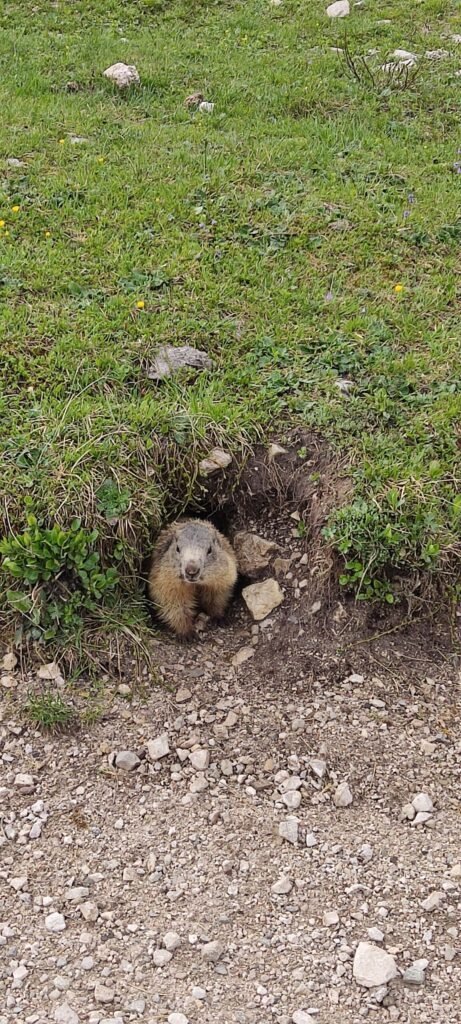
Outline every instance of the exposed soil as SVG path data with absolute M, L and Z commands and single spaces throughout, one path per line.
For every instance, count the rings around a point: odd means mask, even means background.
M 404 608 L 381 612 L 341 599 L 331 571 L 333 557 L 321 538 L 320 527 L 345 478 L 322 453 L 311 470 L 291 454 L 269 469 L 266 459 L 250 463 L 238 485 L 238 502 L 214 495 L 209 499 L 221 527 L 251 530 L 281 545 L 263 576 L 276 574 L 285 596 L 283 604 L 262 624 L 254 624 L 238 595 L 223 626 L 206 625 L 195 643 L 182 646 L 165 633 L 153 633 L 152 650 L 158 673 L 156 683 L 127 664 L 122 683 L 106 680 L 106 710 L 98 723 L 71 736 L 46 737 L 24 726 L 18 711 L 30 679 L 4 690 L 0 709 L 3 833 L 0 837 L 0 949 L 5 997 L 0 1024 L 153 1022 L 224 1024 L 311 1024 L 356 1024 L 366 1018 L 413 1024 L 461 1021 L 461 987 L 459 806 L 461 747 L 459 736 L 460 678 L 451 626 L 422 604 L 413 622 L 406 622 Z M 355 949 L 360 940 L 384 947 L 394 957 L 399 974 L 385 986 L 367 989 L 358 985 L 351 972 Z M 413 826 L 401 810 L 420 791 L 431 796 L 435 810 L 424 824 Z M 293 845 L 279 836 L 279 825 L 294 815 L 299 819 L 298 841 Z M 428 961 L 418 985 L 403 984 L 403 971 L 421 958 Z M 128 772 L 114 765 L 114 752 L 137 752 L 140 763 Z M 166 732 L 170 752 L 154 762 L 147 744 Z M 334 796 L 340 782 L 348 782 L 353 799 L 348 807 L 336 807 Z M 158 966 L 166 932 L 178 935 L 168 963 Z M 48 932 L 44 920 L 53 910 L 64 915 L 65 930 Z M 209 940 L 222 943 L 217 962 L 208 962 L 202 948 Z M 19 772 L 33 775 L 31 792 L 24 792 L 14 779 Z M 299 808 L 288 807 L 283 790 L 300 793 Z M 322 778 L 312 768 L 313 759 L 327 763 Z M 81 710 L 86 702 L 82 686 L 74 698 Z M 241 665 L 232 664 L 243 648 L 249 656 Z M 308 526 L 305 532 L 291 516 L 295 511 Z M 422 904 L 435 891 L 433 910 Z M 281 878 L 285 894 L 272 891 Z

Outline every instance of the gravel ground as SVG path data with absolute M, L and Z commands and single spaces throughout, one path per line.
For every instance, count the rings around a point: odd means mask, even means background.
M 142 686 L 127 672 L 101 722 L 72 736 L 48 737 L 24 727 L 18 713 L 21 682 L 4 696 L 0 709 L 1 763 L 0 904 L 0 1024 L 129 1024 L 206 1024 L 312 1024 L 357 1024 L 365 1018 L 419 1024 L 461 1021 L 461 974 L 459 910 L 461 906 L 459 672 L 444 639 L 421 624 L 404 632 L 375 626 L 352 605 L 313 606 L 311 584 L 302 587 L 301 546 L 292 541 L 295 569 L 278 564 L 286 600 L 263 625 L 254 625 L 240 598 L 225 627 L 206 629 L 200 641 L 184 648 L 166 637 L 153 643 L 162 685 Z

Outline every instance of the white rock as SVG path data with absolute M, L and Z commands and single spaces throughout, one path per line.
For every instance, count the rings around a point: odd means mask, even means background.
M 27 773 L 17 773 L 14 779 L 14 784 L 16 788 L 25 793 L 30 793 L 34 791 L 35 785 L 34 781 L 33 776 Z
M 310 761 L 310 766 L 313 772 L 319 779 L 323 779 L 326 773 L 327 769 L 327 764 L 324 760 L 318 759 L 314 759 Z
M 199 462 L 199 470 L 202 476 L 209 476 L 219 471 L 227 468 L 232 463 L 232 456 L 221 448 L 216 448 L 209 452 L 208 456 Z
M 231 663 L 234 668 L 236 668 L 243 664 L 254 656 L 255 650 L 251 647 L 243 647 L 235 654 L 231 660 Z
M 293 882 L 286 876 L 282 876 L 279 880 L 274 883 L 271 888 L 272 893 L 278 895 L 286 895 L 290 893 L 293 887 Z
M 8 166 L 16 168 L 22 167 L 26 166 L 25 162 L 17 158 L 8 158 L 6 162 Z
M 85 921 L 90 922 L 94 922 L 98 919 L 99 913 L 98 907 L 96 903 L 92 901 L 88 901 L 81 904 L 79 908 L 81 914 Z
M 409 66 L 415 64 L 418 59 L 417 55 L 409 51 L 402 49 L 396 49 L 391 55 L 395 60 L 404 62 Z
M 147 745 L 147 752 L 151 761 L 155 762 L 166 756 L 170 753 L 169 740 L 168 735 L 165 733 L 148 742 Z
M 14 671 L 18 663 L 18 658 L 14 652 L 9 652 L 5 654 L 2 660 L 2 669 L 8 673 Z
M 62 678 L 61 673 L 59 666 L 56 662 L 52 662 L 45 665 L 40 666 L 37 673 L 38 678 L 50 681 L 54 681 Z
M 244 531 L 236 533 L 233 539 L 233 546 L 241 573 L 247 576 L 260 571 L 269 565 L 271 556 L 279 547 L 277 543 L 268 540 L 254 533 Z
M 29 839 L 34 840 L 40 838 L 42 829 L 42 823 L 40 820 L 36 820 L 33 824 L 30 830 L 29 835 Z
M 72 1008 L 66 1002 L 57 1006 L 56 1007 L 54 1013 L 54 1021 L 58 1024 L 79 1024 L 80 1018 Z
M 333 799 L 335 806 L 339 808 L 344 808 L 350 806 L 353 801 L 353 795 L 347 782 L 341 782 L 334 792 Z
M 442 891 L 433 891 L 426 899 L 422 901 L 421 905 L 423 909 L 427 912 L 431 912 L 439 907 L 444 899 L 446 894 Z
M 413 965 L 406 969 L 403 975 L 403 981 L 404 985 L 411 986 L 418 986 L 424 984 L 425 980 L 425 976 L 424 971 Z
M 141 762 L 138 756 L 134 751 L 128 750 L 118 751 L 115 757 L 115 766 L 120 769 L 127 771 L 131 771 L 139 767 Z
M 292 1017 L 293 1024 L 315 1024 L 314 1019 L 309 1013 L 303 1010 L 296 1010 Z
M 77 145 L 84 144 L 88 142 L 88 138 L 80 136 L 75 135 L 71 134 L 73 135 L 70 135 L 70 141 L 71 145 Z
M 101 1003 L 105 1004 L 113 1001 L 115 997 L 115 991 L 107 986 L 104 982 L 97 981 L 94 988 L 94 997 L 95 1001 Z
M 362 861 L 367 862 L 371 861 L 373 854 L 373 848 L 370 844 L 366 843 L 360 847 L 358 852 L 358 856 Z
M 416 813 L 414 807 L 412 803 L 408 803 L 403 806 L 401 812 L 401 818 L 404 819 L 410 820 L 410 821 L 414 819 Z
M 318 843 L 317 836 L 313 833 L 308 833 L 306 834 L 305 843 L 306 847 L 311 848 L 315 847 Z
M 179 947 L 181 943 L 181 939 L 179 933 L 172 931 L 168 931 L 163 937 L 163 944 L 165 948 L 171 952 L 175 950 Z
M 206 749 L 198 749 L 191 752 L 189 756 L 190 762 L 193 768 L 198 771 L 204 771 L 209 767 L 210 759 L 210 752 Z
M 206 990 L 198 986 L 194 986 L 191 991 L 191 994 L 193 998 L 198 1000 L 202 1000 L 206 999 Z
M 90 891 L 88 887 L 84 886 L 78 886 L 67 889 L 64 894 L 64 899 L 68 902 L 72 902 L 79 903 L 84 901 L 88 896 Z
M 153 954 L 153 961 L 155 966 L 159 967 L 163 967 L 167 965 L 171 960 L 173 954 L 169 950 L 165 949 L 156 949 Z
M 283 593 L 277 581 L 273 577 L 262 582 L 249 585 L 242 590 L 242 596 L 254 620 L 259 621 L 264 619 L 276 608 L 281 604 L 284 599 Z
M 118 62 L 107 68 L 103 73 L 106 78 L 118 86 L 118 88 L 123 89 L 135 84 L 140 84 L 140 78 L 137 70 L 134 65 L 127 65 L 122 62 Z
M 27 977 L 29 972 L 26 966 L 22 964 L 13 969 L 13 979 L 18 982 L 22 982 Z
M 418 812 L 415 816 L 411 823 L 412 827 L 427 823 L 427 822 L 433 818 L 432 814 L 428 812 Z
M 45 926 L 47 930 L 52 933 L 57 933 L 62 931 L 66 929 L 66 923 L 64 917 L 61 913 L 53 912 L 46 916 L 45 921 Z
M 271 461 L 279 456 L 284 454 L 288 454 L 287 449 L 280 445 L 276 443 L 270 443 L 267 450 L 268 452 L 269 461 Z
M 350 7 L 349 0 L 338 0 L 328 6 L 326 10 L 328 17 L 333 18 L 342 18 L 347 16 L 350 12 Z
M 441 60 L 450 57 L 449 51 L 442 49 L 437 49 L 435 50 L 430 50 L 425 52 L 425 58 L 431 60 Z
M 287 778 L 283 779 L 279 786 L 280 793 L 284 793 L 299 790 L 302 785 L 302 780 L 299 776 L 293 775 Z
M 17 892 L 21 891 L 26 885 L 29 877 L 25 876 L 17 876 L 9 880 L 9 883 L 13 889 Z
M 451 867 L 450 872 L 450 877 L 456 879 L 461 879 L 461 862 L 458 862 Z
M 207 962 L 212 963 L 217 963 L 223 954 L 224 952 L 224 945 L 218 939 L 205 944 L 201 949 L 202 958 Z
M 298 791 L 288 791 L 282 795 L 282 800 L 288 810 L 294 811 L 294 810 L 298 809 L 301 803 L 301 793 Z
M 411 802 L 416 812 L 428 812 L 430 813 L 434 810 L 434 806 L 431 798 L 428 794 L 424 793 L 419 793 L 413 797 Z
M 386 984 L 398 975 L 397 969 L 394 957 L 382 949 L 368 942 L 360 942 L 357 947 L 354 958 L 353 967 L 353 975 L 358 985 L 368 988 L 378 987 Z
M 212 113 L 214 109 L 214 104 L 213 102 L 205 101 L 201 101 L 198 106 L 198 110 L 203 113 Z
M 372 927 L 367 930 L 368 937 L 374 942 L 381 943 L 384 939 L 384 934 L 378 927 Z
M 297 844 L 298 840 L 299 826 L 299 818 L 289 816 L 279 824 L 278 832 L 280 837 L 293 845 Z
M 333 927 L 339 924 L 340 917 L 336 911 L 326 911 L 323 915 L 323 925 L 326 927 Z

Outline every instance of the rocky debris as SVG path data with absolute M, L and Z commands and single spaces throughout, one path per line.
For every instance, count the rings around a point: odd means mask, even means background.
M 365 843 L 359 848 L 358 855 L 359 859 L 366 863 L 372 860 L 373 856 L 373 847 L 369 843 Z
M 431 813 L 434 808 L 433 803 L 431 798 L 428 794 L 424 793 L 418 793 L 412 800 L 412 804 L 414 809 L 416 813 L 421 812 L 426 812 Z
M 198 370 L 212 370 L 213 362 L 206 352 L 196 349 L 189 345 L 181 346 L 164 345 L 159 348 L 147 374 L 149 380 L 159 381 L 170 377 L 184 368 L 192 368 Z
M 167 756 L 170 752 L 169 741 L 169 736 L 165 733 L 152 740 L 147 743 L 147 753 L 149 758 L 152 762 L 156 762 Z
M 271 888 L 271 892 L 276 895 L 286 895 L 290 893 L 293 887 L 293 882 L 287 876 L 283 876 L 273 884 Z
M 168 1017 L 168 1024 L 189 1024 L 188 1018 L 183 1013 L 179 1012 L 172 1012 Z
M 345 808 L 351 805 L 353 801 L 353 795 L 347 782 L 341 782 L 336 789 L 333 796 L 333 802 L 337 808 Z
M 10 879 L 9 882 L 10 886 L 17 892 L 19 892 L 26 887 L 29 878 L 25 875 L 23 876 L 18 876 Z
M 116 85 L 121 90 L 125 89 L 131 86 L 140 84 L 140 77 L 135 65 L 128 65 L 122 62 L 117 62 L 106 69 L 103 73 L 104 77 Z
M 18 168 L 25 167 L 26 163 L 23 161 L 17 158 L 12 157 L 6 159 L 7 166 L 14 168 Z
M 402 66 L 406 66 L 411 67 L 415 65 L 418 59 L 417 55 L 411 52 L 404 49 L 395 49 L 391 56 L 394 60 L 400 62 Z
M 125 771 L 132 771 L 139 767 L 141 763 L 140 759 L 135 752 L 128 750 L 123 750 L 115 754 L 115 765 L 116 767 Z
M 326 12 L 329 18 L 342 18 L 348 16 L 350 13 L 350 7 L 349 0 L 335 0 L 337 1 L 331 4 L 327 7 Z
M 378 987 L 386 984 L 398 975 L 397 969 L 394 957 L 381 948 L 367 942 L 360 942 L 356 950 L 353 963 L 353 976 L 358 985 L 368 988 Z
M 454 879 L 461 879 L 461 862 L 458 862 L 452 866 L 450 870 L 450 877 Z
M 272 461 L 278 457 L 282 455 L 288 454 L 287 449 L 274 442 L 269 444 L 267 449 L 269 461 Z
M 410 987 L 423 985 L 425 981 L 425 969 L 422 968 L 415 963 L 405 970 L 403 976 L 403 984 Z
M 66 930 L 66 924 L 64 916 L 60 913 L 54 911 L 47 915 L 45 919 L 45 926 L 47 930 L 52 933 L 57 933 Z
M 38 679 L 49 681 L 60 681 L 62 678 L 61 672 L 59 666 L 56 662 L 53 662 L 40 666 L 37 672 Z
M 79 1024 L 80 1019 L 76 1012 L 70 1007 L 68 1003 L 63 1003 L 55 1007 L 54 1014 L 54 1018 L 55 1024 Z
M 255 650 L 251 647 L 243 647 L 235 654 L 231 660 L 231 665 L 235 668 L 239 667 L 254 656 Z
M 1 669 L 8 673 L 13 672 L 17 666 L 18 662 L 18 658 L 14 652 L 8 652 L 3 656 Z
M 384 938 L 384 933 L 379 928 L 375 927 L 370 927 L 367 931 L 368 936 L 371 941 L 379 943 L 383 942 Z
M 262 582 L 249 585 L 242 590 L 242 596 L 252 616 L 255 621 L 260 621 L 266 618 L 276 608 L 281 604 L 284 599 L 283 593 L 278 583 L 275 579 L 271 578 Z
M 293 1013 L 292 1020 L 293 1024 L 315 1024 L 314 1018 L 310 1014 L 303 1010 L 298 1010 Z
M 421 904 L 422 908 L 427 912 L 431 912 L 439 908 L 441 904 L 444 900 L 446 898 L 446 894 L 442 891 L 437 891 L 437 890 L 430 893 L 428 897 L 423 900 Z
M 206 1000 L 206 990 L 198 986 L 193 986 L 191 994 L 194 999 L 202 1000 Z
M 325 777 L 327 770 L 327 764 L 324 760 L 318 759 L 314 759 L 310 761 L 310 767 L 313 773 L 317 778 L 321 780 Z
M 433 61 L 437 61 L 449 58 L 451 56 L 448 50 L 440 48 L 438 49 L 425 51 L 425 58 Z
M 90 922 L 95 922 L 98 918 L 99 914 L 99 910 L 97 904 L 93 901 L 86 901 L 80 905 L 79 909 L 81 914 L 85 921 Z
M 240 572 L 244 575 L 250 577 L 268 566 L 272 555 L 279 549 L 279 545 L 273 541 L 268 540 L 253 533 L 241 531 L 237 533 L 233 539 L 233 546 L 237 559 Z
M 219 448 L 213 448 L 205 458 L 199 462 L 199 470 L 201 475 L 206 477 L 212 475 L 217 472 L 225 469 L 232 463 L 232 457 L 230 454 Z
M 202 946 L 201 951 L 202 958 L 208 963 L 217 963 L 225 952 L 223 943 L 218 940 L 213 940 Z
M 94 990 L 94 998 L 97 1003 L 107 1004 L 113 1002 L 115 995 L 114 989 L 105 984 L 105 982 L 98 980 L 95 985 Z
M 156 949 L 153 953 L 153 962 L 156 967 L 164 967 L 172 960 L 173 954 L 170 950 L 164 949 Z
M 203 100 L 199 103 L 198 110 L 203 113 L 212 113 L 214 110 L 215 103 Z
M 329 928 L 338 925 L 340 920 L 339 915 L 336 911 L 326 911 L 323 915 L 322 921 L 324 926 Z
M 35 787 L 34 779 L 32 775 L 27 773 L 18 773 L 14 779 L 14 785 L 21 793 L 26 794 L 34 793 Z
M 190 753 L 189 757 L 191 765 L 195 770 L 200 772 L 205 771 L 209 767 L 210 759 L 210 754 L 209 750 L 203 749 L 198 749 Z
M 78 886 L 67 889 L 64 895 L 65 902 L 76 903 L 80 903 L 84 901 L 89 895 L 90 891 L 88 887 L 84 886 Z
M 178 948 L 181 944 L 181 940 L 180 936 L 177 932 L 173 931 L 168 931 L 163 937 L 163 945 L 168 951 L 172 952 Z
M 299 831 L 299 820 L 295 817 L 290 816 L 279 824 L 278 832 L 280 837 L 293 845 L 296 845 L 298 841 Z

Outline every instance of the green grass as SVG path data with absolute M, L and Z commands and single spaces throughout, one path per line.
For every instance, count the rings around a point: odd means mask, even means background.
M 0 13 L 0 97 L 2 102 L 0 208 L 1 375 L 0 394 L 0 533 L 23 533 L 30 511 L 44 524 L 68 526 L 77 515 L 87 529 L 97 528 L 106 565 L 121 539 L 132 575 L 155 527 L 196 491 L 197 460 L 217 441 L 238 452 L 247 441 L 290 422 L 318 431 L 351 462 L 354 497 L 330 522 L 330 537 L 349 562 L 344 578 L 372 593 L 389 570 L 446 571 L 459 544 L 461 501 L 458 496 L 461 395 L 459 352 L 460 176 L 457 172 L 461 49 L 449 36 L 461 30 L 457 0 L 393 1 L 354 8 L 346 25 L 351 53 L 379 52 L 369 60 L 378 68 L 397 46 L 419 53 L 444 47 L 453 55 L 442 61 L 425 61 L 410 89 L 394 90 L 354 81 L 334 47 L 343 44 L 345 23 L 325 18 L 326 2 L 219 2 L 148 0 L 121 5 L 113 0 L 7 2 Z M 215 371 L 155 385 L 146 370 L 159 342 L 196 344 L 215 360 Z M 101 75 L 117 59 L 137 64 L 142 86 L 120 96 Z M 199 88 L 216 106 L 212 115 L 189 112 L 183 98 Z M 339 394 L 337 376 L 353 379 L 350 397 Z M 25 161 L 18 169 L 6 164 L 11 156 Z M 88 139 L 73 146 L 72 134 Z
M 78 721 L 74 708 L 63 700 L 60 694 L 46 689 L 43 693 L 30 694 L 24 708 L 24 714 L 28 722 L 35 727 L 44 731 L 55 732 L 63 732 L 76 727 Z

